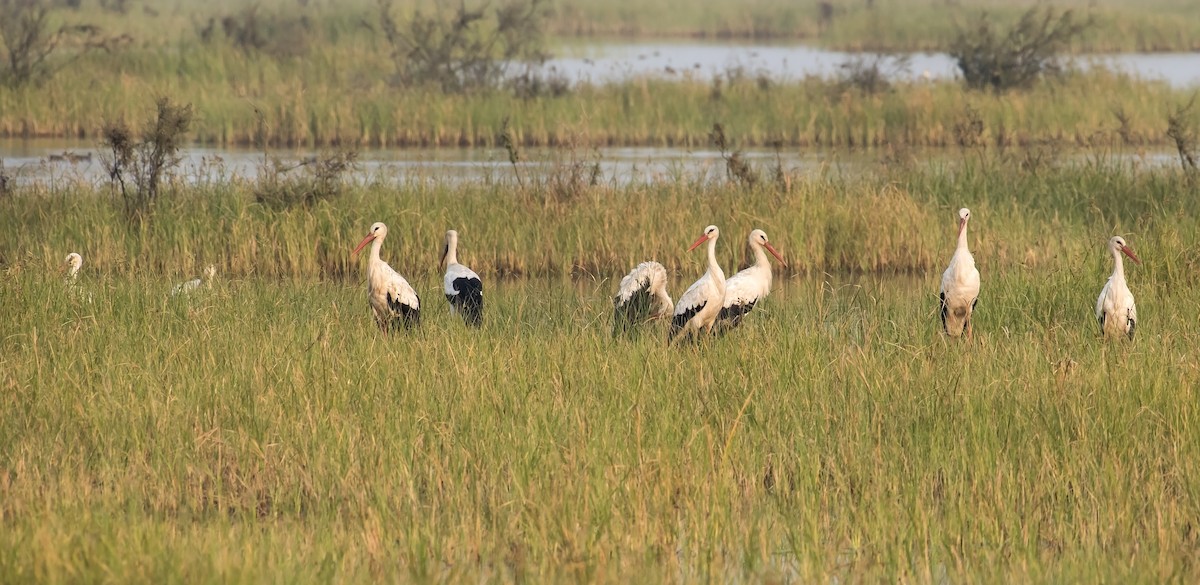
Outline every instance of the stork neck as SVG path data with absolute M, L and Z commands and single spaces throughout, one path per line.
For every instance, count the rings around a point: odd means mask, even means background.
M 1122 254 L 1119 249 L 1113 247 L 1112 252 L 1114 260 L 1114 268 L 1113 275 L 1123 278 L 1124 276 L 1124 270 Z
M 376 237 L 371 244 L 369 261 L 372 265 L 381 262 L 380 254 L 383 238 L 381 237 Z
M 751 245 L 752 250 L 755 257 L 755 261 L 754 265 L 761 268 L 770 268 L 770 264 L 763 246 L 757 242 L 753 242 Z
M 724 274 L 717 261 L 715 254 L 715 250 L 717 238 L 713 238 L 708 241 L 707 249 L 708 267 L 709 271 L 715 279 L 722 283 L 724 282 Z
M 958 233 L 957 240 L 957 245 L 956 249 L 961 250 L 968 250 L 967 227 L 965 223 L 960 229 Z
M 453 239 L 447 241 L 446 246 L 446 252 L 444 260 L 446 267 L 458 263 L 457 258 L 457 241 Z

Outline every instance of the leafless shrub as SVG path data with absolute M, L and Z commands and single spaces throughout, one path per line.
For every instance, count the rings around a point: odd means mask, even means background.
M 197 34 L 203 42 L 212 44 L 223 40 L 244 53 L 263 53 L 279 58 L 294 58 L 307 54 L 313 38 L 313 24 L 306 14 L 292 15 L 284 12 L 270 13 L 261 10 L 259 4 L 251 4 L 234 13 L 219 18 L 211 16 L 204 25 L 196 25 Z
M 990 89 L 997 92 L 1029 87 L 1046 75 L 1060 72 L 1059 56 L 1070 44 L 1093 25 L 1092 17 L 1080 21 L 1070 9 L 1059 14 L 1051 7 L 1035 6 L 1026 11 L 1012 27 L 1005 31 L 1000 29 L 988 13 L 983 13 L 972 27 L 960 29 L 948 52 L 957 63 L 967 86 L 974 89 Z
M 435 4 L 435 13 L 427 14 L 418 9 L 406 21 L 396 21 L 392 13 L 392 0 L 379 0 L 381 26 L 396 68 L 396 82 L 406 85 L 434 86 L 447 93 L 459 93 L 500 87 L 513 63 L 543 63 L 547 56 L 543 50 L 545 23 L 549 7 L 548 0 L 512 0 L 493 9 L 486 5 L 477 9 L 468 8 L 464 0 L 452 11 L 445 10 L 442 4 Z
M 523 182 L 519 170 L 518 164 L 521 159 L 519 148 L 513 136 L 509 123 L 509 118 L 506 116 L 503 121 L 500 136 L 501 142 L 507 153 L 519 186 L 524 187 Z
M 958 145 L 963 149 L 979 147 L 984 145 L 983 136 L 985 129 L 984 121 L 979 110 L 971 106 L 967 106 L 961 118 L 955 122 L 954 129 L 955 138 Z
M 722 125 L 715 122 L 709 136 L 718 149 L 722 157 L 726 162 L 726 173 L 729 180 L 745 188 L 753 188 L 759 181 L 759 175 L 746 161 L 743 154 L 740 150 L 730 151 L 730 146 Z
M 575 199 L 586 191 L 590 187 L 596 186 L 600 181 L 601 169 L 598 157 L 581 156 L 579 150 L 579 143 L 578 139 L 572 139 L 568 145 L 565 158 L 561 159 L 552 167 L 544 180 L 543 186 L 546 193 L 547 199 L 559 203 L 568 202 Z
M 849 90 L 856 90 L 866 94 L 874 94 L 886 92 L 892 90 L 892 84 L 889 79 L 902 73 L 908 69 L 910 58 L 906 56 L 892 56 L 880 54 L 866 56 L 857 56 L 848 60 L 840 65 L 841 72 L 834 87 L 839 93 Z
M 2 159 L 0 159 L 0 198 L 4 198 L 10 195 L 12 190 L 15 185 L 15 181 L 6 172 Z
M 569 95 L 571 87 L 569 79 L 557 70 L 543 71 L 539 68 L 531 67 L 526 67 L 523 72 L 509 79 L 506 84 L 516 97 L 523 100 L 529 100 L 546 97 L 557 98 Z
M 1191 121 L 1192 111 L 1197 99 L 1194 94 L 1187 104 L 1178 106 L 1168 116 L 1168 126 L 1166 132 L 1167 137 L 1171 139 L 1177 149 L 1183 168 L 1188 171 L 1193 173 L 1198 170 L 1197 155 L 1197 132 Z
M 41 80 L 52 75 L 55 67 L 64 64 L 65 60 L 52 61 L 51 57 L 69 47 L 76 48 L 75 57 L 91 50 L 111 51 L 129 43 L 132 39 L 126 35 L 106 37 L 97 26 L 84 24 L 52 26 L 51 21 L 52 4 L 45 0 L 0 0 L 0 42 L 3 58 L 0 64 L 0 81 L 11 87 L 15 87 Z
M 261 204 L 276 208 L 288 208 L 298 206 L 310 206 L 322 201 L 330 200 L 342 194 L 344 190 L 343 176 L 357 167 L 358 152 L 350 149 L 308 157 L 297 163 L 288 164 L 277 158 L 264 156 L 264 161 L 259 167 L 258 180 L 253 189 L 256 201 Z M 302 168 L 306 170 L 305 174 L 293 176 L 292 172 Z
M 142 219 L 160 195 L 164 175 L 181 161 L 178 152 L 191 125 L 193 112 L 191 104 L 180 105 L 172 104 L 169 98 L 163 97 L 156 102 L 156 115 L 148 124 L 140 140 L 135 139 L 132 132 L 124 122 L 107 123 L 103 131 L 103 143 L 110 151 L 102 160 L 111 182 L 120 193 L 127 217 L 131 219 Z

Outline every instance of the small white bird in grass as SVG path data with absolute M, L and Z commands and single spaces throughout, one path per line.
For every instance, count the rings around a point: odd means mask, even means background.
M 482 323 L 483 306 L 483 286 L 480 278 L 473 270 L 457 262 L 458 232 L 449 229 L 446 233 L 441 263 L 445 266 L 444 291 L 452 312 L 460 314 L 468 325 L 480 327 Z
M 216 273 L 216 269 L 215 265 L 210 265 L 205 268 L 202 278 L 196 278 L 176 285 L 172 288 L 171 295 L 176 296 L 182 294 L 189 294 L 204 286 L 210 289 Z
M 726 280 L 723 307 L 718 316 L 717 327 L 723 329 L 729 329 L 739 326 L 742 320 L 755 306 L 757 302 L 769 295 L 773 278 L 772 269 L 764 251 L 769 251 L 782 265 L 787 266 L 782 257 L 769 241 L 766 233 L 760 229 L 755 229 L 749 234 L 747 241 L 755 257 L 755 264 L 737 273 Z
M 1118 338 L 1126 335 L 1132 341 L 1135 333 L 1137 314 L 1134 298 L 1127 285 L 1125 277 L 1122 254 L 1128 256 L 1134 263 L 1141 264 L 1140 260 L 1121 236 L 1114 236 L 1108 242 L 1108 248 L 1113 257 L 1114 271 L 1101 291 L 1096 304 L 1096 317 L 1099 323 L 1102 335 L 1107 338 Z
M 947 268 L 942 277 L 940 291 L 941 317 L 944 330 L 950 337 L 960 337 L 965 333 L 969 338 L 972 331 L 970 320 L 980 291 L 980 276 L 968 247 L 967 234 L 967 227 L 970 216 L 969 209 L 963 208 L 958 211 L 959 223 L 956 249 Z
M 708 271 L 685 292 L 676 305 L 668 340 L 669 344 L 684 339 L 696 339 L 701 332 L 710 333 L 723 305 L 726 290 L 724 273 L 717 262 L 715 252 L 719 231 L 715 224 L 705 228 L 704 233 L 688 248 L 689 252 L 707 241 Z
M 351 254 L 356 254 L 369 243 L 371 244 L 367 274 L 368 300 L 376 320 L 382 331 L 389 332 L 400 326 L 409 329 L 419 326 L 419 297 L 406 280 L 380 259 L 380 249 L 388 231 L 387 226 L 381 222 L 377 222 L 372 225 L 368 234 Z
M 65 265 L 66 275 L 64 279 L 67 289 L 68 295 L 76 300 L 88 303 L 93 303 L 93 298 L 91 292 L 84 290 L 82 286 L 78 283 L 78 274 L 82 268 L 83 262 L 81 255 L 77 253 L 71 252 L 65 258 Z
M 613 335 L 634 334 L 641 323 L 651 320 L 671 316 L 674 309 L 674 304 L 666 289 L 667 279 L 667 271 L 659 262 L 647 261 L 638 265 L 620 281 L 618 291 L 613 300 L 614 309 L 613 320 Z
M 83 263 L 81 255 L 72 251 L 65 258 L 65 264 L 67 273 L 65 279 L 68 282 L 75 282 L 77 278 L 77 275 L 81 268 Z

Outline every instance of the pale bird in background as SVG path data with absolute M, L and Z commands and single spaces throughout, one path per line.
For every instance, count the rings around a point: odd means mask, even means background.
M 718 316 L 717 327 L 724 329 L 731 329 L 738 326 L 746 315 L 755 307 L 758 302 L 769 295 L 773 279 L 772 268 L 765 252 L 769 252 L 782 264 L 787 266 L 782 257 L 769 241 L 766 233 L 760 229 L 755 229 L 748 235 L 747 242 L 755 257 L 754 264 L 730 277 L 726 280 L 723 307 Z
M 388 332 L 399 326 L 409 329 L 420 326 L 419 301 L 418 295 L 405 279 L 380 259 L 380 248 L 388 232 L 387 226 L 381 222 L 377 222 L 372 225 L 368 234 L 351 254 L 356 254 L 369 243 L 371 244 L 367 275 L 368 300 L 377 323 L 383 331 Z
M 1134 297 L 1127 285 L 1122 255 L 1128 256 L 1134 263 L 1141 264 L 1140 260 L 1122 237 L 1114 236 L 1108 242 L 1107 247 L 1113 258 L 1114 270 L 1099 295 L 1096 305 L 1096 316 L 1103 336 L 1107 338 L 1126 337 L 1132 341 L 1136 329 L 1137 315 Z
M 971 318 L 980 290 L 980 276 L 968 247 L 967 228 L 970 217 L 969 209 L 963 208 L 958 211 L 959 224 L 956 249 L 942 277 L 940 291 L 942 324 L 945 331 L 950 337 L 971 336 Z
M 448 230 L 445 235 L 445 239 L 441 262 L 446 270 L 444 277 L 444 292 L 453 312 L 461 315 L 467 325 L 479 328 L 482 324 L 483 306 L 483 287 L 481 279 L 474 271 L 458 262 L 457 256 L 458 234 L 455 230 Z
M 667 271 L 659 262 L 647 261 L 639 264 L 621 280 L 616 294 L 613 299 L 614 310 L 613 317 L 613 335 L 628 334 L 632 335 L 640 324 L 652 320 L 672 316 L 674 305 L 667 291 Z
M 197 290 L 202 286 L 206 288 L 211 288 L 213 280 L 215 279 L 216 269 L 215 265 L 209 265 L 204 269 L 202 277 L 196 278 L 176 285 L 172 288 L 171 295 L 174 296 L 182 294 L 189 294 Z

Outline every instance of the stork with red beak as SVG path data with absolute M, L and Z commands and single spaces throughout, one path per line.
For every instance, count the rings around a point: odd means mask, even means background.
M 1108 241 L 1108 248 L 1113 258 L 1114 270 L 1100 294 L 1096 306 L 1096 317 L 1099 323 L 1102 335 L 1108 338 L 1118 338 L 1126 335 L 1132 341 L 1135 333 L 1137 314 L 1134 298 L 1126 283 L 1122 254 L 1129 257 L 1134 263 L 1141 264 L 1140 260 L 1122 237 L 1114 236 Z
M 765 232 L 760 229 L 755 229 L 749 234 L 747 241 L 755 257 L 755 264 L 735 274 L 726 281 L 726 288 L 723 305 L 718 317 L 718 328 L 730 329 L 738 326 L 746 314 L 750 312 L 760 300 L 766 297 L 770 292 L 773 278 L 771 266 L 764 250 L 772 255 L 782 264 L 786 264 L 779 252 L 771 245 Z
M 956 249 L 947 268 L 943 273 L 940 292 L 941 317 L 944 330 L 950 337 L 961 337 L 964 333 L 969 337 L 971 333 L 971 318 L 980 290 L 980 276 L 968 247 L 967 234 L 967 227 L 970 216 L 969 208 L 961 208 L 958 213 L 959 220 Z
M 355 249 L 351 255 L 355 255 L 368 244 L 371 244 L 367 274 L 368 300 L 376 320 L 383 331 L 388 332 L 400 326 L 409 329 L 420 326 L 419 299 L 415 291 L 408 282 L 380 258 L 380 249 L 388 231 L 387 226 L 381 222 L 377 222 L 372 225 L 368 234 Z
M 668 343 L 689 339 L 695 339 L 702 333 L 710 333 L 723 305 L 726 289 L 725 275 L 716 260 L 715 249 L 720 230 L 714 225 L 707 226 L 702 235 L 688 248 L 689 252 L 707 242 L 708 271 L 688 288 L 676 305 L 672 321 Z

